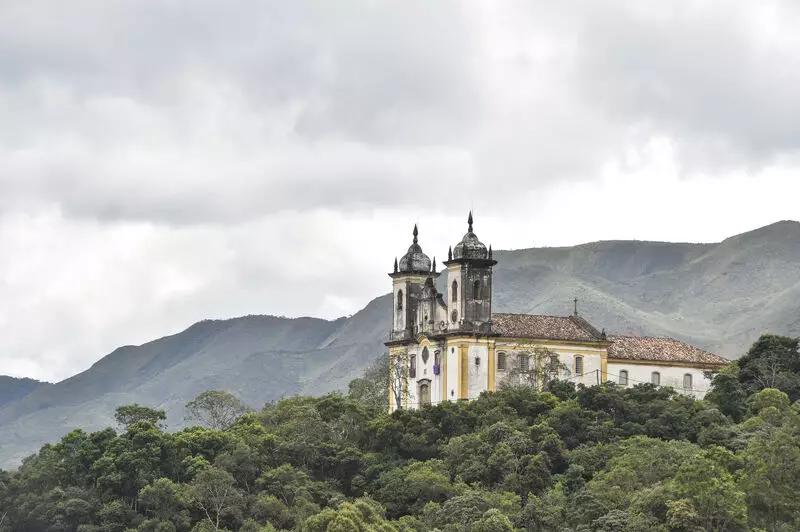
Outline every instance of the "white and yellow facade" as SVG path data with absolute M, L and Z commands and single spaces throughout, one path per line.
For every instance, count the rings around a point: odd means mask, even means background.
M 468 232 L 448 255 L 444 272 L 437 272 L 418 244 L 418 231 L 414 227 L 414 242 L 390 275 L 393 280 L 393 325 L 387 346 L 390 359 L 390 409 L 411 408 L 448 401 L 476 399 L 482 392 L 495 390 L 504 383 L 527 383 L 536 386 L 537 374 L 531 366 L 556 357 L 558 361 L 548 365 L 549 376 L 588 386 L 610 381 L 630 386 L 643 382 L 653 382 L 656 373 L 661 381 L 655 384 L 674 386 L 678 391 L 701 397 L 710 386 L 707 372 L 728 363 L 724 359 L 675 340 L 640 337 L 609 338 L 575 313 L 572 317 L 492 313 L 492 270 L 497 261 L 473 233 L 471 213 Z M 445 293 L 437 291 L 436 282 L 445 273 Z

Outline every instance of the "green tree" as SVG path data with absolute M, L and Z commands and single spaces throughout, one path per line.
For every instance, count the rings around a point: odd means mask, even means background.
M 746 411 L 746 406 L 747 392 L 740 379 L 740 372 L 738 362 L 733 362 L 719 371 L 712 379 L 712 388 L 705 398 L 708 401 L 716 405 L 722 413 L 730 417 L 737 422 L 741 421 Z
M 451 484 L 444 464 L 436 459 L 425 462 L 415 462 L 403 468 L 392 469 L 382 474 L 376 483 L 374 494 L 375 498 L 384 505 L 390 518 L 398 518 L 403 515 L 420 513 L 427 502 L 443 502 L 461 489 Z
M 143 510 L 149 515 L 160 521 L 166 521 L 186 507 L 186 496 L 182 485 L 177 484 L 166 478 L 160 478 L 140 490 L 139 495 L 139 502 Z
M 754 402 L 763 422 L 757 424 L 758 428 L 751 433 L 747 447 L 738 453 L 743 462 L 739 483 L 746 496 L 752 524 L 773 531 L 787 529 L 800 530 L 800 485 L 797 480 L 800 476 L 800 415 L 786 407 L 788 402 L 784 393 L 773 390 L 764 390 L 757 395 Z
M 309 517 L 305 522 L 302 528 L 303 532 L 359 532 L 363 531 L 378 532 L 397 532 L 397 527 L 384 519 L 383 508 L 377 502 L 367 499 L 358 499 L 352 503 L 343 503 L 336 509 L 328 508 L 316 515 Z
M 156 425 L 160 417 L 123 418 L 131 422 L 121 435 L 111 429 L 90 433 L 75 429 L 56 443 L 45 445 L 15 471 L 0 471 L 0 531 L 175 532 L 305 530 L 359 531 L 376 530 L 464 532 L 507 531 L 515 527 L 533 532 L 679 532 L 761 530 L 765 532 L 800 531 L 800 406 L 782 388 L 747 387 L 733 364 L 721 372 L 732 386 L 725 401 L 698 401 L 647 384 L 625 389 L 609 385 L 586 387 L 549 386 L 560 395 L 519 386 L 506 387 L 469 402 L 447 402 L 420 410 L 401 410 L 390 414 L 356 394 L 289 398 L 245 414 L 218 430 L 194 426 L 169 434 Z M 741 391 L 739 423 L 721 411 Z
M 187 420 L 199 421 L 203 426 L 215 430 L 228 430 L 238 418 L 251 409 L 232 394 L 226 391 L 210 390 L 200 394 L 194 399 L 185 405 L 187 412 Z
M 165 426 L 166 414 L 164 410 L 158 410 L 135 404 L 121 406 L 116 409 L 115 414 L 115 419 L 118 424 L 126 430 L 134 424 L 140 421 L 147 421 L 163 429 Z
M 753 345 L 747 353 L 737 361 L 739 368 L 739 380 L 751 394 L 766 388 L 777 388 L 787 393 L 791 401 L 800 400 L 800 353 L 798 349 L 799 339 L 775 335 L 762 335 Z
M 503 514 L 499 509 L 491 509 L 486 511 L 486 512 L 481 519 L 471 524 L 468 529 L 469 532 L 514 532 L 514 527 L 508 517 Z
M 261 494 L 251 505 L 251 515 L 261 522 L 270 522 L 282 529 L 292 529 L 295 525 L 295 520 L 288 506 L 276 497 L 272 495 Z
M 791 404 L 787 394 L 780 390 L 772 388 L 767 388 L 762 390 L 753 396 L 753 408 L 756 413 L 762 412 L 765 408 L 772 407 L 781 412 L 786 412 Z
M 96 485 L 105 498 L 118 497 L 132 500 L 136 499 L 140 490 L 156 479 L 165 476 L 162 470 L 162 452 L 168 438 L 152 422 L 140 421 L 130 427 L 128 431 L 109 442 L 105 451 L 92 465 L 92 471 L 96 478 Z
M 641 490 L 668 481 L 683 464 L 693 459 L 700 450 L 696 445 L 683 441 L 666 441 L 641 436 L 637 436 L 612 445 L 609 450 L 611 455 L 601 471 L 597 472 L 587 484 L 587 488 L 608 508 L 626 509 Z
M 388 400 L 389 388 L 388 384 L 389 364 L 389 359 L 387 355 L 382 355 L 375 360 L 365 371 L 363 377 L 352 380 L 349 384 L 348 389 L 348 395 L 353 399 L 364 403 L 377 410 L 387 411 L 389 406 Z
M 202 513 L 215 530 L 220 530 L 220 523 L 226 518 L 232 518 L 237 519 L 241 517 L 241 512 L 246 501 L 245 496 L 236 488 L 236 480 L 226 471 L 213 467 L 209 467 L 199 473 L 189 486 L 188 493 L 193 503 Z
M 687 463 L 681 466 L 674 478 L 672 486 L 677 499 L 688 499 L 692 505 L 687 507 L 688 514 L 696 514 L 696 521 L 702 530 L 743 531 L 747 529 L 748 515 L 744 492 L 737 486 L 733 476 L 719 459 L 731 456 L 729 451 L 718 448 L 703 451 Z

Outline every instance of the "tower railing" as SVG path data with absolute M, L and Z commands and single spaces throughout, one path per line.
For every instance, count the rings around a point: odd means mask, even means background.
M 436 333 L 457 332 L 469 333 L 488 334 L 492 333 L 492 322 L 475 322 L 468 320 L 463 320 L 457 324 L 453 324 L 451 327 L 435 331 Z M 410 330 L 406 329 L 402 330 L 396 330 L 390 329 L 389 336 L 390 341 L 410 340 L 416 338 L 419 331 L 416 325 Z
M 390 341 L 394 341 L 412 339 L 413 335 L 411 331 L 407 330 L 399 330 L 401 331 L 393 330 L 389 330 L 389 337 Z

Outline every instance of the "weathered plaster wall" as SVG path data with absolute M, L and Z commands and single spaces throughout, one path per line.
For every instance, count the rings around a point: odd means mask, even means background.
M 628 370 L 628 386 L 643 383 L 651 383 L 652 372 L 659 372 L 661 377 L 660 382 L 661 386 L 670 386 L 681 393 L 702 399 L 711 387 L 711 381 L 706 378 L 702 369 L 675 366 L 642 364 L 610 360 L 608 364 L 608 380 L 619 383 L 619 374 L 621 370 Z M 692 388 L 687 390 L 683 387 L 684 374 L 690 374 L 692 378 Z
M 469 379 L 468 384 L 468 399 L 476 399 L 484 391 L 488 390 L 488 368 L 489 364 L 488 355 L 488 341 L 483 343 L 470 345 L 468 352 L 468 360 L 469 368 L 468 375 Z

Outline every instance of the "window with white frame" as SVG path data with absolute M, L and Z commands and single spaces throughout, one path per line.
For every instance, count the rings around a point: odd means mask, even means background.
M 583 356 L 576 355 L 574 359 L 574 365 L 575 375 L 580 376 L 584 375 L 584 363 Z
M 692 388 L 692 375 L 688 373 L 686 373 L 683 377 L 683 388 L 686 390 L 691 390 Z
M 659 386 L 660 385 L 661 377 L 660 373 L 656 371 L 655 371 L 651 373 L 651 383 L 657 386 Z
M 620 370 L 619 373 L 618 380 L 619 384 L 623 386 L 627 386 L 628 384 L 628 371 L 626 370 Z

